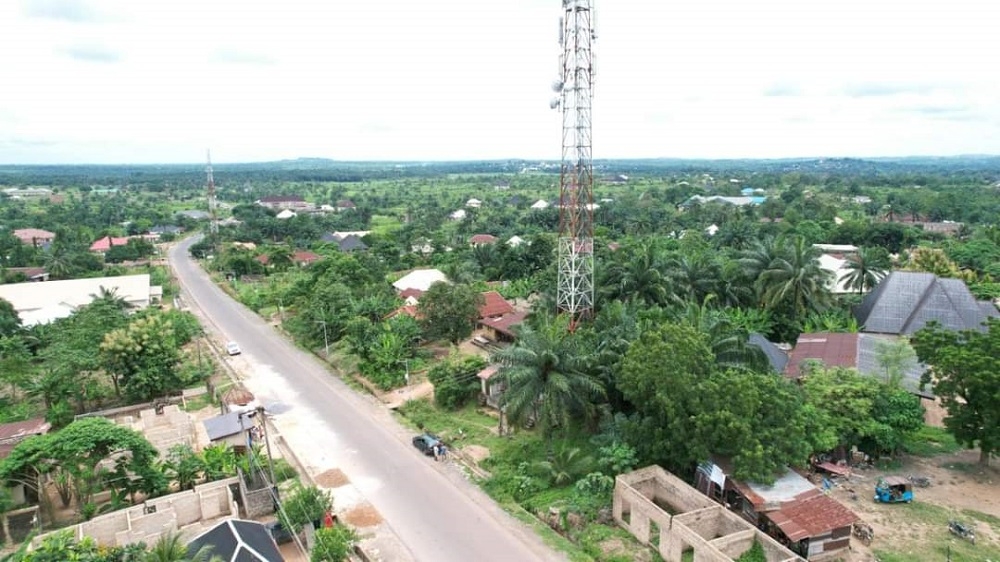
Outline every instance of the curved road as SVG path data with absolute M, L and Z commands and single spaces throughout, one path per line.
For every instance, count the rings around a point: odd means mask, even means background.
M 383 407 L 361 397 L 326 370 L 321 361 L 295 347 L 251 311 L 226 295 L 189 256 L 188 249 L 200 237 L 192 237 L 169 249 L 169 259 L 188 303 L 201 311 L 223 337 L 239 342 L 245 354 L 267 365 L 271 385 L 295 392 L 295 399 L 288 402 L 314 412 L 308 436 L 315 450 L 296 452 L 315 455 L 330 452 L 337 465 L 383 517 L 416 560 L 439 562 L 564 560 L 564 556 L 550 551 L 532 531 L 504 512 L 473 485 L 457 477 L 429 458 L 419 454 L 407 441 L 408 434 L 386 415 Z

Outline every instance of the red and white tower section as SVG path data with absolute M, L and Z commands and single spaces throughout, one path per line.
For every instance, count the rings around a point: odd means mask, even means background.
M 595 299 L 594 260 L 592 129 L 591 113 L 594 70 L 592 48 L 594 40 L 592 0 L 562 0 L 564 13 L 560 23 L 559 39 L 562 50 L 560 61 L 561 77 L 554 83 L 554 89 L 561 95 L 551 104 L 562 109 L 562 151 L 559 200 L 560 220 L 558 246 L 558 272 L 557 305 L 561 312 L 571 315 L 571 326 L 592 313 Z

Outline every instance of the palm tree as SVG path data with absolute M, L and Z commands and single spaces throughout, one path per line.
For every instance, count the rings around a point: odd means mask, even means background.
M 510 420 L 523 426 L 536 421 L 551 445 L 551 434 L 556 427 L 566 428 L 574 417 L 588 416 L 593 413 L 595 400 L 603 397 L 605 393 L 600 383 L 584 370 L 589 359 L 578 344 L 577 335 L 568 333 L 568 316 L 561 316 L 554 320 L 543 319 L 537 329 L 525 324 L 518 330 L 516 343 L 496 353 L 493 360 L 501 366 L 500 373 L 507 382 L 507 389 L 500 401 L 501 409 Z
M 99 301 L 109 304 L 115 309 L 124 311 L 133 307 L 127 300 L 126 298 L 119 295 L 117 287 L 107 288 L 102 285 L 99 289 L 99 292 L 95 294 L 93 293 L 89 295 L 93 300 L 92 305 L 98 301 Z
M 149 550 L 143 558 L 143 562 L 221 562 L 222 558 L 212 555 L 210 547 L 205 546 L 192 553 L 182 541 L 181 535 L 177 533 L 168 533 L 161 536 Z
M 58 280 L 67 278 L 70 276 L 72 264 L 70 257 L 66 251 L 61 249 L 54 249 L 47 257 L 44 263 L 45 270 L 48 272 L 52 279 Z
M 700 305 L 691 302 L 678 316 L 677 320 L 688 324 L 707 336 L 709 344 L 716 359 L 716 363 L 722 368 L 745 369 L 757 372 L 764 372 L 770 369 L 766 356 L 760 348 L 749 344 L 749 333 L 737 326 L 720 310 L 709 306 L 714 299 L 714 295 L 708 295 Z
M 889 265 L 888 255 L 880 248 L 873 249 L 865 248 L 859 248 L 858 252 L 849 256 L 845 266 L 848 271 L 841 277 L 840 281 L 845 283 L 848 288 L 857 290 L 859 294 L 872 289 L 886 276 Z
M 782 239 L 780 253 L 758 277 L 758 290 L 763 304 L 768 308 L 775 309 L 786 307 L 800 317 L 804 317 L 809 311 L 823 311 L 832 299 L 827 284 L 827 279 L 831 276 L 830 272 L 820 267 L 818 259 L 819 251 L 806 242 L 805 238 L 797 236 L 790 240 Z
M 691 255 L 683 255 L 670 260 L 668 265 L 670 278 L 673 285 L 671 289 L 673 297 L 680 302 L 701 302 L 706 296 L 716 293 L 717 280 L 721 277 L 721 272 L 717 263 L 704 253 L 695 253 Z
M 602 284 L 606 298 L 624 301 L 637 301 L 650 305 L 663 304 L 667 298 L 667 280 L 657 246 L 647 242 L 630 255 L 624 255 L 607 269 L 606 281 Z

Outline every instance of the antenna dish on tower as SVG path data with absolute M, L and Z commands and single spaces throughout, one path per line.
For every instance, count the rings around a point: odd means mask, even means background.
M 551 86 L 553 91 L 557 93 L 563 92 L 562 91 L 564 86 L 564 82 L 561 80 L 556 79 L 558 80 L 553 81 L 552 86 Z
M 551 109 L 555 109 L 559 107 L 562 101 L 558 98 L 554 98 L 550 101 L 549 105 Z

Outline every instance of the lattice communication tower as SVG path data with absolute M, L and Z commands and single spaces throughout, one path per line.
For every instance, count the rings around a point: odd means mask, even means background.
M 218 220 L 216 188 L 214 182 L 210 151 L 207 151 L 207 165 L 206 169 L 207 179 L 207 195 L 210 218 L 210 234 L 213 244 L 216 243 L 218 232 Z
M 560 21 L 559 40 L 562 50 L 560 61 L 561 78 L 552 85 L 560 95 L 551 105 L 562 109 L 562 151 L 559 200 L 560 220 L 558 247 L 558 272 L 557 305 L 560 311 L 571 316 L 571 329 L 575 328 L 579 320 L 591 315 L 594 303 L 594 288 L 593 181 L 591 108 L 594 71 L 592 46 L 594 39 L 592 0 L 562 0 L 564 13 Z

